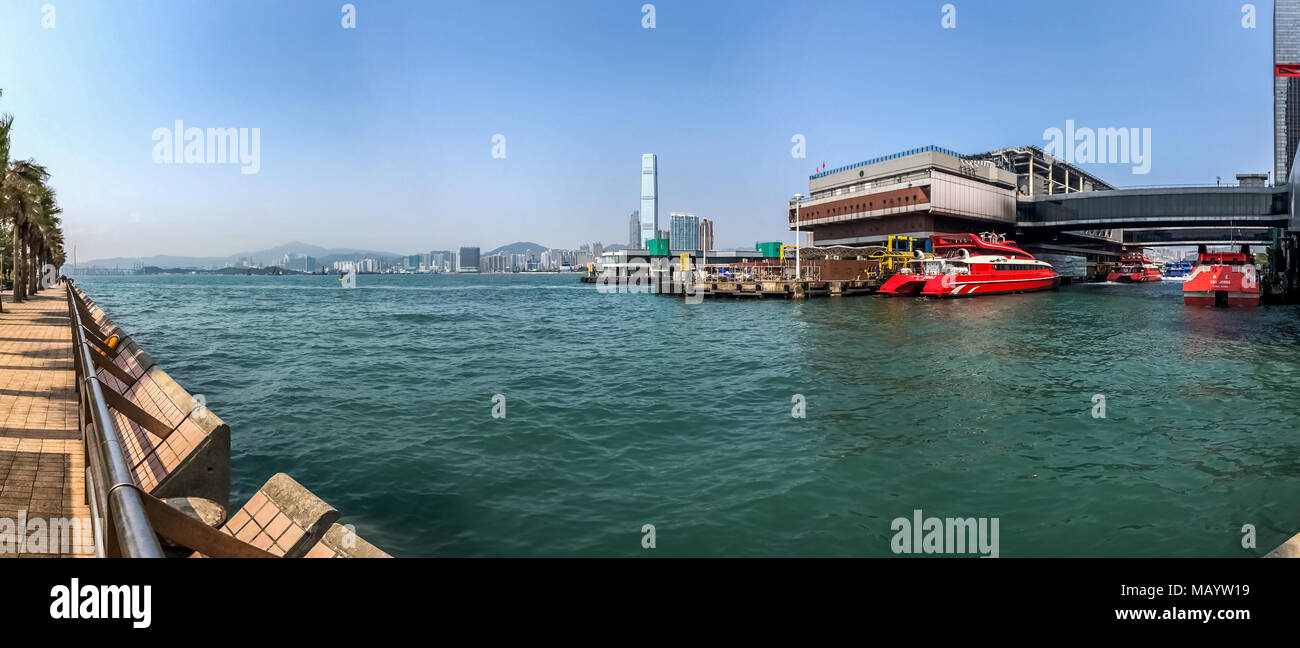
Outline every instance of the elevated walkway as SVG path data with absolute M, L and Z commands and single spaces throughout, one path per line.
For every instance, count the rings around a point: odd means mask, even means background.
M 1027 232 L 1048 232 L 1074 230 L 1113 229 L 1196 228 L 1200 229 L 1288 227 L 1290 193 L 1283 187 L 1197 186 L 1136 188 L 1020 197 L 1017 206 L 1016 226 Z

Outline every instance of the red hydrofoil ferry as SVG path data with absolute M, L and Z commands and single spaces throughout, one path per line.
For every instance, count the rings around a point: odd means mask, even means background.
M 1151 281 L 1159 281 L 1163 278 L 1156 265 L 1152 263 L 1146 255 L 1140 252 L 1127 252 L 1122 255 L 1120 263 L 1117 267 L 1109 272 L 1106 281 L 1132 283 Z
M 1257 272 L 1248 245 L 1243 245 L 1240 252 L 1207 252 L 1204 246 L 1200 246 L 1197 264 L 1190 277 L 1183 285 L 1185 305 L 1243 307 L 1258 306 L 1260 302 L 1260 289 Z
M 911 261 L 883 284 L 878 292 L 887 295 L 950 297 L 1020 293 L 1059 288 L 1060 277 L 1049 263 L 1037 259 L 997 233 L 978 234 L 935 234 L 930 237 L 935 254 L 934 258 L 919 258 Z

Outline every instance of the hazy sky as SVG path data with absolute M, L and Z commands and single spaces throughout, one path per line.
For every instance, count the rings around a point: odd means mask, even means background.
M 0 4 L 0 111 L 15 115 L 13 155 L 49 165 L 63 205 L 67 237 L 82 259 L 160 254 L 223 255 L 299 240 L 329 247 L 361 247 L 403 253 L 468 245 L 488 248 L 522 239 L 562 248 L 593 240 L 626 244 L 628 215 L 638 207 L 640 153 L 659 154 L 661 227 L 672 210 L 714 219 L 720 247 L 791 238 L 783 227 L 786 201 L 822 162 L 833 167 L 930 143 L 967 153 L 1018 144 L 1044 145 L 1043 131 L 1072 119 L 1080 126 L 1152 128 L 1151 173 L 1134 176 L 1128 165 L 1084 165 L 1115 185 L 1203 183 L 1272 169 L 1271 2 L 1258 2 L 1256 29 L 1242 29 L 1242 2 L 1204 0 L 1049 2 L 1038 0 L 955 0 L 957 28 L 941 28 L 943 1 L 782 2 L 656 1 L 654 29 L 643 29 L 642 0 L 413 2 L 354 0 L 356 29 L 343 29 L 343 2 L 3 0 Z M 190 128 L 260 128 L 260 169 L 242 175 L 238 164 L 155 164 L 153 132 L 180 119 Z M 807 159 L 791 157 L 794 134 L 806 136 Z M 506 136 L 506 159 L 492 158 L 494 134 Z M 45 4 L 53 5 L 54 29 L 42 26 Z

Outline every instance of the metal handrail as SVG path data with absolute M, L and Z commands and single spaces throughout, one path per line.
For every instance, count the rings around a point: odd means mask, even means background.
M 75 287 L 70 279 L 65 279 L 73 339 L 79 410 L 84 439 L 87 468 L 87 493 L 96 512 L 94 519 L 97 556 L 145 558 L 163 558 L 164 554 L 146 512 L 141 491 L 134 479 L 124 455 L 120 434 L 109 412 L 91 355 L 93 351 L 86 337 Z

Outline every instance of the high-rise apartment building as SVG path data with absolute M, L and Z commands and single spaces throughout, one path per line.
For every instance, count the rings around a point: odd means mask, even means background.
M 699 249 L 707 251 L 714 249 L 714 242 L 713 221 L 702 217 L 699 222 L 699 233 L 698 237 L 699 245 Z
M 694 250 L 699 250 L 699 230 L 700 226 L 699 219 L 693 214 L 674 212 L 670 216 L 670 245 L 671 249 Z
M 480 248 L 476 247 L 460 247 L 457 262 L 458 272 L 480 272 Z

